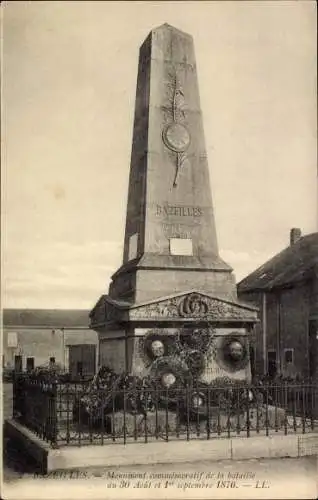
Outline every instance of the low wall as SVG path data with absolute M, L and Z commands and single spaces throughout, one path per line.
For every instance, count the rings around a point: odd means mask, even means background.
M 235 460 L 257 458 L 298 457 L 318 454 L 318 433 L 285 435 L 240 437 L 183 441 L 172 440 L 168 442 L 159 441 L 146 443 L 131 443 L 123 444 L 111 443 L 103 445 L 87 445 L 80 447 L 65 446 L 58 449 L 51 449 L 48 444 L 36 437 L 32 432 L 13 420 L 6 420 L 5 425 L 5 433 L 16 442 L 38 462 L 42 472 L 46 473 L 54 470 L 95 467 L 126 466 L 166 463 L 180 463 L 206 460 L 215 461 L 229 459 Z

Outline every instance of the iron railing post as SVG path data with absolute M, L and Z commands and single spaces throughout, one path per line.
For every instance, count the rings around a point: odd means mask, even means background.
M 145 443 L 149 442 L 148 441 L 148 393 L 146 388 L 145 393 L 146 406 L 145 408 L 144 423 L 145 439 Z
M 190 437 L 189 426 L 190 428 L 190 410 L 189 405 L 190 407 L 189 396 L 189 387 L 187 383 L 186 388 L 186 429 L 187 441 L 189 441 Z
M 211 430 L 210 427 L 211 423 L 210 408 L 211 403 L 210 398 L 210 390 L 211 389 L 207 388 L 207 437 L 208 441 L 210 438 L 210 434 Z
M 220 390 L 216 389 L 216 393 L 218 394 L 217 399 L 218 404 L 217 411 L 217 433 L 219 437 L 221 434 L 221 424 L 220 417 L 221 401 L 222 395 L 220 392 Z
M 314 426 L 315 421 L 315 386 L 314 386 L 311 381 L 310 389 L 310 393 L 311 413 L 311 429 L 313 432 L 315 425 Z
M 285 382 L 284 385 L 284 434 L 287 435 L 287 429 L 288 419 L 287 415 L 288 409 L 288 389 L 287 382 Z
M 274 391 L 275 397 L 274 395 L 275 412 L 275 432 L 278 432 L 278 413 L 277 409 L 278 393 L 278 388 L 276 384 L 275 385 Z
M 50 394 L 49 398 L 50 404 L 50 412 L 51 422 L 50 437 L 51 445 L 54 449 L 58 447 L 58 431 L 57 408 L 57 384 L 54 380 L 50 388 Z
M 305 387 L 303 384 L 302 389 L 302 433 L 305 434 L 306 419 L 305 410 Z
M 297 410 L 296 405 L 296 392 L 295 387 L 296 386 L 292 387 L 292 408 L 293 424 L 293 428 L 294 432 L 297 432 L 297 425 L 296 414 Z
M 126 444 L 126 410 L 127 406 L 126 405 L 126 387 L 124 382 L 123 389 L 123 424 L 124 444 Z
M 111 391 L 112 408 L 112 412 L 110 420 L 111 424 L 111 430 L 112 440 L 114 443 L 116 439 L 115 418 L 115 393 L 113 389 L 113 387 Z
M 81 398 L 83 395 L 82 388 L 80 385 L 80 390 L 78 391 L 79 395 L 79 398 L 77 399 L 78 413 L 78 443 L 80 447 L 81 445 L 81 439 L 82 421 L 82 411 Z M 75 381 L 75 389 L 77 393 L 77 384 Z
M 246 392 L 246 423 L 247 437 L 250 437 L 250 407 L 249 394 L 249 390 L 247 387 Z
M 155 437 L 157 441 L 159 437 L 158 422 L 158 405 L 159 401 L 158 388 L 156 383 L 155 390 Z
M 176 437 L 179 438 L 180 436 L 180 402 L 182 395 L 182 388 L 179 392 L 178 390 L 178 396 L 176 402 Z

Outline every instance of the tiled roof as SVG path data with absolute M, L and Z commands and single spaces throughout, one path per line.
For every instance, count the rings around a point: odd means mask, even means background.
M 89 321 L 89 310 L 40 309 L 6 309 L 2 310 L 3 326 L 39 326 L 56 328 L 87 327 L 88 329 Z
M 264 264 L 241 281 L 238 285 L 238 292 L 249 292 L 261 290 L 268 290 L 285 287 L 304 280 L 316 274 L 318 280 L 318 232 L 300 238 L 297 242 L 282 251 Z

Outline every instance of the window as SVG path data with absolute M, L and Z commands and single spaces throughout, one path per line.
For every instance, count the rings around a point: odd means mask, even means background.
M 177 255 L 192 256 L 193 254 L 193 250 L 192 239 L 182 238 L 171 238 L 170 241 L 170 254 L 173 255 Z
M 294 360 L 294 349 L 284 349 L 284 358 L 285 364 L 293 364 Z
M 27 357 L 26 362 L 26 370 L 28 371 L 32 371 L 34 368 L 34 357 Z
M 8 346 L 9 347 L 13 348 L 17 348 L 18 344 L 18 339 L 17 332 L 8 332 L 7 342 Z
M 50 364 L 55 364 L 55 357 L 50 357 Z

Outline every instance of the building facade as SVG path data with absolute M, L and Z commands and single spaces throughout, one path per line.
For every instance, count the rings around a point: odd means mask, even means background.
M 259 307 L 259 317 L 260 321 L 257 327 L 255 349 L 255 360 L 257 372 L 271 376 L 280 375 L 287 377 L 310 377 L 317 378 L 318 350 L 318 232 L 302 237 L 299 229 L 292 229 L 290 235 L 290 245 L 240 282 L 238 286 L 239 297 Z
M 70 372 L 73 377 L 82 375 L 89 376 L 96 374 L 98 359 L 98 345 L 97 334 L 89 328 L 89 312 L 84 310 L 56 310 L 4 309 L 3 314 L 3 367 L 7 369 L 14 369 L 18 371 L 29 371 L 39 366 L 47 365 L 51 362 L 60 365 L 65 371 Z

